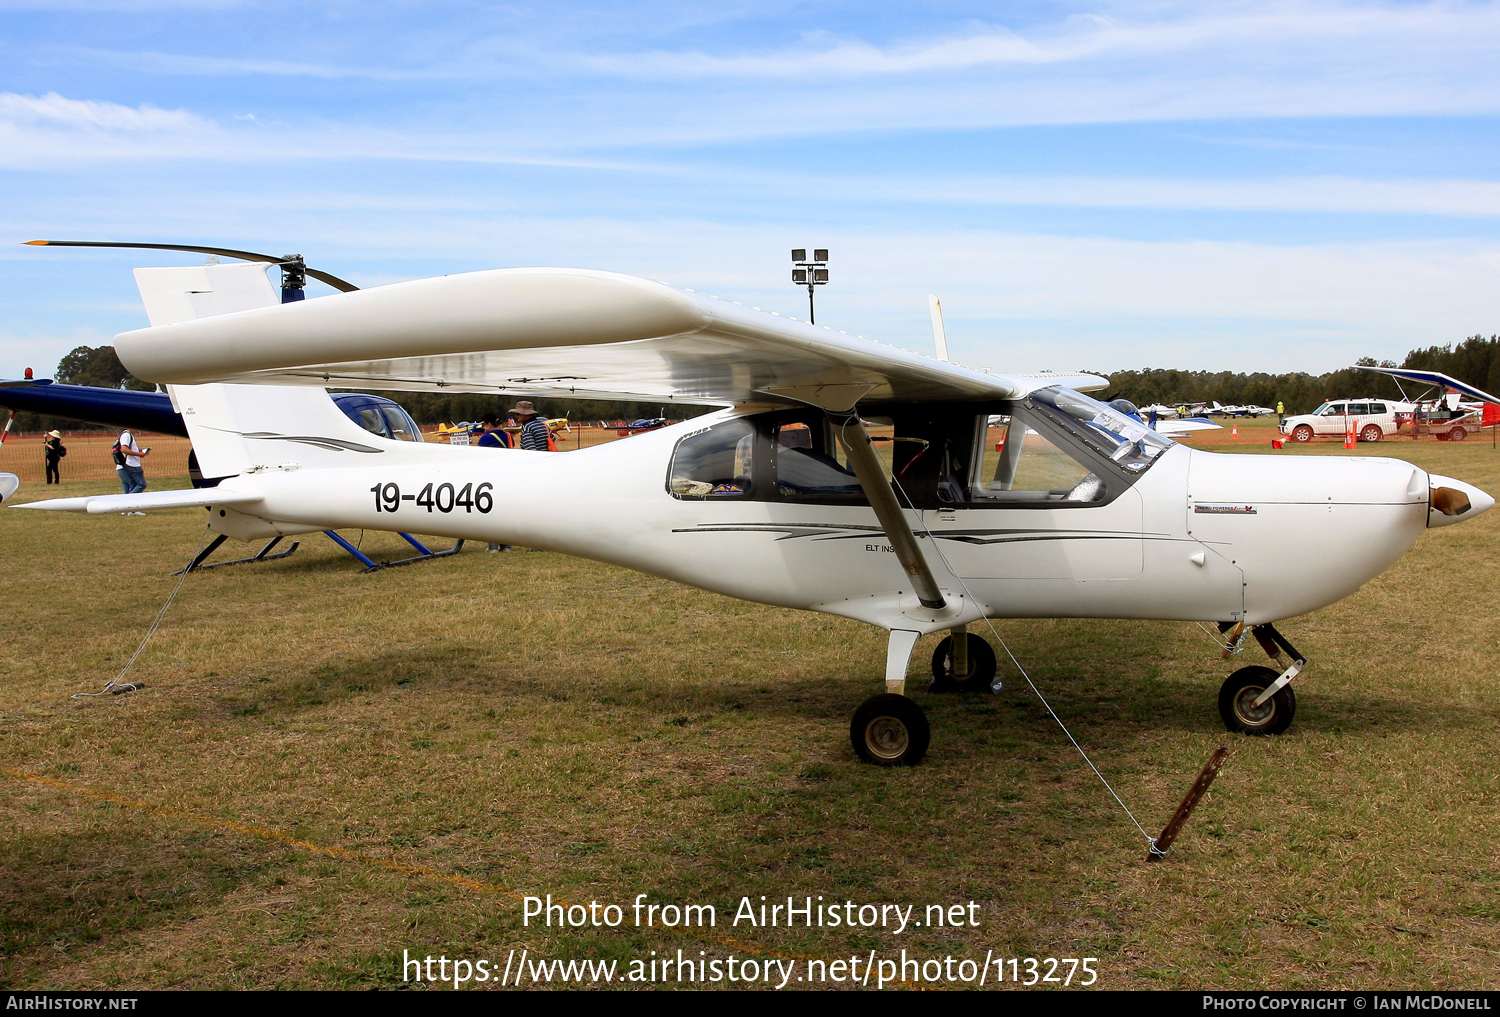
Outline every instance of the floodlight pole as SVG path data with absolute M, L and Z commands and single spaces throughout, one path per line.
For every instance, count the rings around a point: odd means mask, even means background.
M 827 269 L 828 249 L 814 249 L 812 258 L 807 258 L 807 249 L 792 249 L 791 253 L 793 264 L 792 280 L 795 285 L 805 285 L 808 291 L 810 323 L 815 324 L 814 292 L 816 286 L 824 285 L 828 282 L 829 274 Z

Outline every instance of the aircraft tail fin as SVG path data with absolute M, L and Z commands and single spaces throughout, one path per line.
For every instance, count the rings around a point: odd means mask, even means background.
M 186 425 L 203 477 L 218 478 L 275 469 L 322 468 L 369 464 L 373 457 L 397 454 L 412 443 L 394 441 L 364 430 L 343 413 L 323 389 L 310 387 L 230 384 L 168 385 L 168 390 Z
M 265 263 L 253 262 L 182 267 L 136 268 L 134 274 L 152 327 L 280 304 L 280 299 L 267 276 Z

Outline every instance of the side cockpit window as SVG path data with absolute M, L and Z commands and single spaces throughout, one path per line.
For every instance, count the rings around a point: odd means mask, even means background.
M 970 485 L 972 501 L 977 504 L 1001 505 L 1033 502 L 1091 503 L 1102 500 L 1106 490 L 1098 475 L 1068 451 L 1030 426 L 1020 416 L 994 415 L 983 424 L 983 443 L 975 462 L 976 470 Z
M 753 480 L 753 462 L 756 434 L 753 422 L 745 419 L 736 419 L 719 424 L 680 441 L 674 453 L 669 476 L 669 490 L 676 497 L 685 499 L 716 500 L 749 497 Z

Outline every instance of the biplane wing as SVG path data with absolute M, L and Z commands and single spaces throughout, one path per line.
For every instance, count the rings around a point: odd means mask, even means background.
M 640 278 L 592 270 L 540 268 L 495 270 L 419 280 L 136 330 L 116 337 L 116 351 L 136 377 L 177 384 L 223 382 L 566 396 L 710 404 L 805 403 L 843 411 L 863 400 L 976 400 L 1018 397 L 1037 387 L 1061 383 L 1084 391 L 1105 387 L 1107 380 L 1091 375 L 990 375 L 822 326 Z

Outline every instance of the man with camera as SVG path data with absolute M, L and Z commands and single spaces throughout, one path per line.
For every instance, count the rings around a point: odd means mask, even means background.
M 128 430 L 122 432 L 112 451 L 116 466 L 117 475 L 120 480 L 124 495 L 144 492 L 147 485 L 142 466 L 141 459 L 150 453 L 150 448 L 137 448 L 135 436 Z

